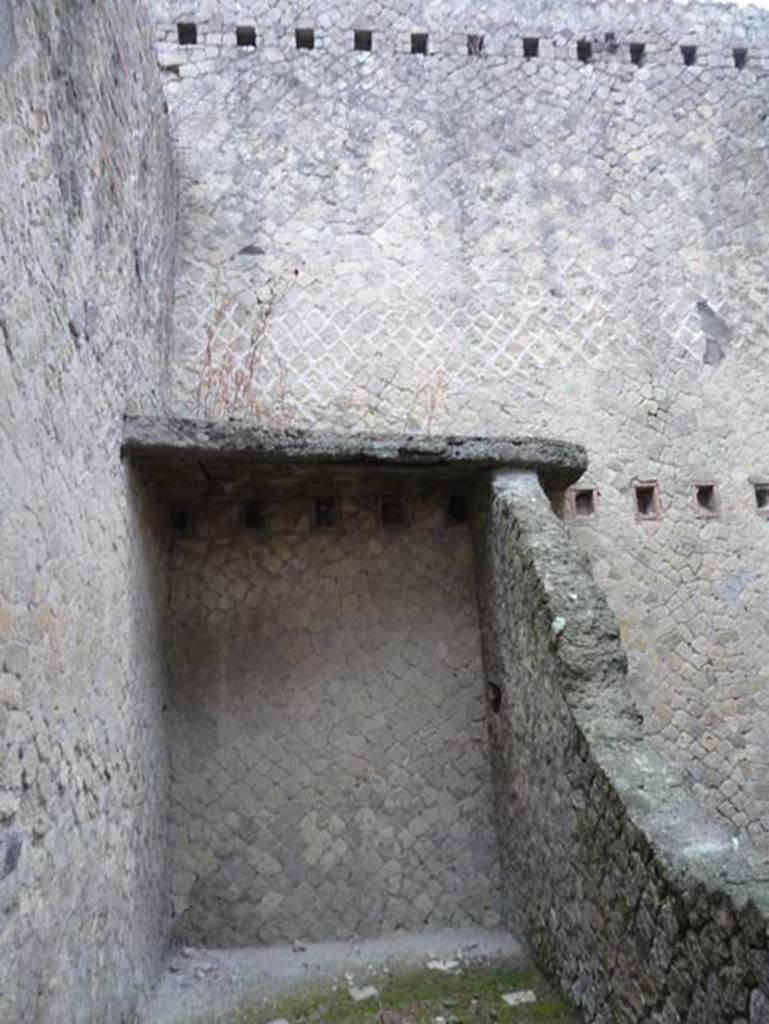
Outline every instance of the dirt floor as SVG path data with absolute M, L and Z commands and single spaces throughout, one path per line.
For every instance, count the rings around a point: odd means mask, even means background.
M 360 941 L 305 943 L 300 940 L 282 946 L 224 950 L 182 949 L 175 951 L 142 1020 L 144 1024 L 502 1024 L 544 1022 L 551 1024 L 575 1024 L 578 1018 L 532 967 L 526 948 L 508 930 L 468 927 L 421 933 L 397 933 Z
M 252 1010 L 244 1010 L 231 1018 L 231 1024 L 514 1024 L 576 1024 L 578 1018 L 573 1009 L 549 987 L 541 976 L 533 971 L 495 965 L 460 967 L 450 970 L 423 969 L 393 974 L 370 974 L 357 983 L 346 979 L 323 989 Z M 504 996 L 510 1001 L 523 1000 L 520 1005 L 508 1006 Z

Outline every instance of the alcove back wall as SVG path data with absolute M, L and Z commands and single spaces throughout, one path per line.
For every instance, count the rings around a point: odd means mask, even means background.
M 171 835 L 177 935 L 185 941 L 217 946 L 375 934 L 390 930 L 499 920 L 499 878 L 491 796 L 471 544 L 467 525 L 449 521 L 446 494 L 412 495 L 404 506 L 405 524 L 384 526 L 376 494 L 343 494 L 332 525 L 315 527 L 312 499 L 280 501 L 251 516 L 241 503 L 194 511 L 186 532 L 177 535 L 172 556 L 171 733 L 172 755 Z

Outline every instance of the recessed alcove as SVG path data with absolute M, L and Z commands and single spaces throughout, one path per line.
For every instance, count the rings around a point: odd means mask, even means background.
M 166 716 L 171 758 L 169 829 L 174 935 L 189 946 L 243 947 L 301 939 L 338 939 L 436 927 L 498 924 L 502 918 L 501 878 L 486 719 L 501 703 L 484 683 L 474 559 L 472 495 L 498 469 L 539 471 L 545 484 L 570 482 L 580 471 L 578 451 L 552 442 L 437 438 L 328 438 L 175 424 L 163 432 L 141 420 L 128 425 L 127 452 L 173 510 L 170 535 L 169 696 Z

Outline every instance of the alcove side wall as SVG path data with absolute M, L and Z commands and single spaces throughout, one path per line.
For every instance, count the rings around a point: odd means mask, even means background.
M 0 551 L 0 1021 L 51 1024 L 116 1024 L 133 1019 L 134 1005 L 158 966 L 168 920 L 163 815 L 168 780 L 162 721 L 163 663 L 160 623 L 166 596 L 163 524 L 152 502 L 119 458 L 122 420 L 126 407 L 158 412 L 170 305 L 175 209 L 166 121 L 145 10 L 130 0 L 92 3 L 16 0 L 2 5 L 0 69 Z
M 487 493 L 477 531 L 480 598 L 493 766 L 495 771 L 503 876 L 528 894 L 525 904 L 508 898 L 509 915 L 528 935 L 535 953 L 583 1008 L 587 1024 L 728 1024 L 769 1020 L 769 960 L 766 937 L 766 869 L 725 828 L 710 821 L 682 781 L 641 738 L 639 719 L 627 696 L 625 656 L 614 620 L 583 556 L 552 513 L 534 474 L 499 475 Z

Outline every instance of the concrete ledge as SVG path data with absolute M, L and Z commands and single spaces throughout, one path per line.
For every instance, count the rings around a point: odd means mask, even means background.
M 226 476 L 231 483 L 241 476 L 244 464 L 263 467 L 272 473 L 293 467 L 379 467 L 403 470 L 447 470 L 464 474 L 475 470 L 499 468 L 526 469 L 536 472 L 544 484 L 562 488 L 580 477 L 587 465 L 587 454 L 583 446 L 545 438 L 477 437 L 441 435 L 357 434 L 341 435 L 300 431 L 276 431 L 238 422 L 209 423 L 186 419 L 125 417 L 122 452 L 138 465 L 150 468 L 155 479 L 166 479 L 178 488 L 194 490 L 216 478 L 220 484 Z

